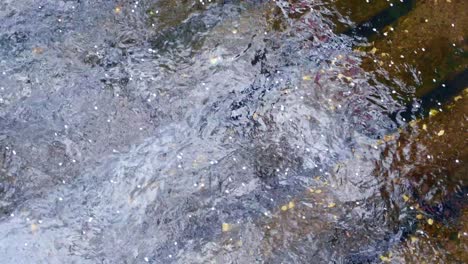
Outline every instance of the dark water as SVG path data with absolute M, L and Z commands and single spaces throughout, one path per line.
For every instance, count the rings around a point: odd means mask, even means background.
M 438 102 L 439 96 L 418 96 L 418 86 L 384 67 L 369 70 L 368 61 L 374 59 L 375 52 L 361 52 L 358 47 L 369 47 L 369 41 L 353 30 L 367 25 L 352 22 L 342 7 L 330 1 L 102 1 L 1 0 L 0 8 L 0 263 L 412 263 L 463 263 L 467 246 L 466 205 L 466 102 L 465 77 L 453 89 L 450 81 L 464 65 L 465 45 L 453 51 L 452 64 L 458 64 L 434 84 L 447 86 L 457 97 Z M 418 70 L 409 59 L 393 67 L 410 72 Z M 425 105 L 425 115 L 418 111 L 407 114 L 408 105 Z M 403 9 L 391 20 L 370 19 L 391 23 L 409 12 Z M 466 44 L 465 33 L 457 43 Z

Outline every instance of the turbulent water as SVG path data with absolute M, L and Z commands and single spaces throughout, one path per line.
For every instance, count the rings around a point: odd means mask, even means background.
M 320 1 L 304 1 L 294 4 L 284 1 L 221 1 L 217 2 L 165 1 L 97 1 L 1 0 L 0 7 L 0 263 L 372 263 L 391 259 L 389 252 L 416 235 L 415 213 L 405 206 L 411 196 L 411 184 L 394 185 L 395 171 L 389 148 L 380 141 L 407 123 L 397 112 L 405 110 L 407 100 L 395 95 L 394 87 L 383 84 L 376 74 L 362 69 L 361 64 L 366 54 L 353 51 L 358 39 L 334 33 L 333 10 Z M 429 185 L 434 192 L 444 187 Z M 438 241 L 429 246 L 438 251 Z

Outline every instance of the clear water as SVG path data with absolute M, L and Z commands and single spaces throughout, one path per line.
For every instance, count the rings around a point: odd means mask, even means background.
M 223 1 L 215 2 L 167 1 L 99 1 L 1 0 L 0 8 L 0 259 L 2 263 L 413 263 L 463 263 L 466 246 L 466 189 L 463 181 L 466 175 L 466 92 L 459 93 L 427 115 L 414 115 L 412 124 L 399 113 L 406 110 L 408 102 L 420 103 L 415 85 L 385 67 L 368 69 L 375 52 L 361 52 L 355 47 L 368 47 L 370 42 L 358 36 L 339 34 L 337 28 L 354 25 L 339 6 L 327 1 Z M 398 69 L 414 70 L 404 60 Z M 463 46 L 453 51 L 455 57 L 464 52 Z

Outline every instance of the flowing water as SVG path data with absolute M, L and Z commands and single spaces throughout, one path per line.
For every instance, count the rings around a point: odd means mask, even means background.
M 420 60 L 402 56 L 395 64 L 376 57 L 384 47 L 404 47 L 404 42 L 379 43 L 380 36 L 371 35 L 419 8 L 415 0 L 409 5 L 395 4 L 395 11 L 384 13 L 388 0 L 372 6 L 367 13 L 381 12 L 366 24 L 366 1 L 353 1 L 349 10 L 345 1 L 213 1 L 159 0 L 134 1 L 92 0 L 0 0 L 0 263 L 447 263 L 465 263 L 468 234 L 466 202 L 466 120 L 467 112 L 466 67 L 466 19 L 460 16 L 451 34 L 440 41 L 444 51 Z M 446 1 L 459 9 L 466 6 L 462 1 Z M 438 77 L 428 76 L 436 63 Z

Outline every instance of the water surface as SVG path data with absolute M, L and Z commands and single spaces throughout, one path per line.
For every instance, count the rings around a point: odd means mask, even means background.
M 449 51 L 452 66 L 432 84 L 417 82 L 421 76 L 429 80 L 424 69 L 414 80 L 399 71 L 416 72 L 426 64 L 405 60 L 391 68 L 377 56 L 386 45 L 382 36 L 362 36 L 351 30 L 388 6 L 380 3 L 365 11 L 346 10 L 346 4 L 329 1 L 51 1 L 5 0 L 0 5 L 0 259 L 5 263 L 375 263 L 383 262 L 404 263 L 463 263 L 467 237 L 466 216 L 466 90 L 458 88 L 445 101 L 429 96 L 431 108 L 405 115 L 409 104 L 417 109 L 423 94 L 428 94 L 439 85 L 450 86 L 450 79 L 466 67 L 466 34 L 463 30 L 453 33 L 460 47 Z M 410 20 L 413 13 L 404 10 L 391 21 L 399 21 L 399 15 Z

